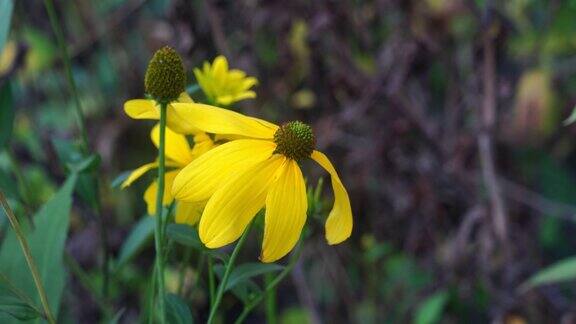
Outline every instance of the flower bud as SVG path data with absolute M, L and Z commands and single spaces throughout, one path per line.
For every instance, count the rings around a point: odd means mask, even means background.
M 182 60 L 179 54 L 172 48 L 165 46 L 157 51 L 149 62 L 145 76 L 145 91 L 156 101 L 166 103 L 177 99 L 181 93 L 185 91 L 186 81 L 186 76 Z

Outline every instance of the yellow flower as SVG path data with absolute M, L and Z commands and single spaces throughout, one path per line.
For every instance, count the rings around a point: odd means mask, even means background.
M 174 199 L 170 189 L 175 178 L 179 171 L 199 156 L 211 149 L 214 145 L 209 136 L 202 132 L 198 132 L 194 137 L 195 144 L 191 149 L 186 137 L 177 133 L 166 127 L 166 144 L 165 148 L 166 160 L 166 167 L 174 169 L 165 173 L 165 188 L 163 198 L 163 205 L 168 206 Z M 184 223 L 194 225 L 200 217 L 203 204 L 183 202 L 178 202 L 176 209 L 175 219 L 176 223 Z M 144 193 L 144 199 L 147 205 L 147 211 L 149 215 L 156 215 L 156 197 L 158 189 L 158 185 L 157 180 L 154 180 Z M 122 189 L 127 187 L 147 172 L 158 167 L 158 161 L 145 164 L 134 170 L 122 184 Z M 157 124 L 151 131 L 151 140 L 157 148 L 159 144 L 159 138 L 160 128 Z
M 242 100 L 256 97 L 256 92 L 248 90 L 259 82 L 253 77 L 247 77 L 243 71 L 235 69 L 229 70 L 227 59 L 223 56 L 217 56 L 212 65 L 208 62 L 204 62 L 202 69 L 194 68 L 194 74 L 201 88 L 211 102 L 217 105 L 228 105 Z
M 325 224 L 326 238 L 329 244 L 337 244 L 347 239 L 351 234 L 353 223 L 351 208 L 347 192 L 332 164 L 324 154 L 314 149 L 314 138 L 310 127 L 300 122 L 293 122 L 278 126 L 262 120 L 245 116 L 235 112 L 207 105 L 174 103 L 174 110 L 193 124 L 189 125 L 208 133 L 233 135 L 238 137 L 209 151 L 193 161 L 178 174 L 173 182 L 172 193 L 177 200 L 195 203 L 208 201 L 199 224 L 199 233 L 202 241 L 208 248 L 218 248 L 237 240 L 260 209 L 266 207 L 263 245 L 260 259 L 264 262 L 273 262 L 290 252 L 298 240 L 306 220 L 307 204 L 306 185 L 297 161 L 310 157 L 330 173 L 335 199 L 334 205 Z
M 144 119 L 159 120 L 160 116 L 160 108 L 159 103 L 152 99 L 133 99 L 126 102 L 124 106 L 125 113 L 130 117 L 134 119 Z M 167 109 L 167 125 L 174 131 L 181 134 L 197 134 L 200 130 L 188 124 L 186 120 L 179 116 L 173 108 L 173 103 L 193 103 L 193 101 L 186 92 L 182 92 L 177 100 L 168 104 Z

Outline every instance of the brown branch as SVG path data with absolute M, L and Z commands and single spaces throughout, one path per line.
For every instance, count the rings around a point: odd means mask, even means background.
M 496 237 L 501 241 L 506 240 L 507 234 L 507 223 L 506 208 L 502 198 L 500 185 L 497 179 L 494 160 L 494 154 L 492 132 L 495 124 L 496 108 L 496 98 L 495 89 L 496 77 L 494 39 L 493 33 L 488 29 L 483 41 L 483 45 L 484 59 L 482 72 L 483 88 L 483 98 L 480 113 L 481 129 L 478 135 L 478 147 L 484 184 L 487 189 L 491 208 L 492 224 Z

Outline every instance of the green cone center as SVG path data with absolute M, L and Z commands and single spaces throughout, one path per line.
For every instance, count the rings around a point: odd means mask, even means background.
M 283 155 L 291 159 L 298 161 L 302 159 L 310 157 L 315 147 L 315 138 L 311 127 L 299 121 L 293 121 L 282 125 L 276 132 L 274 135 L 274 141 L 277 145 L 275 152 Z
M 159 102 L 169 102 L 177 99 L 181 93 L 185 91 L 186 81 L 186 77 L 182 59 L 178 53 L 173 49 L 167 46 L 157 50 L 148 65 L 145 76 L 145 89 L 146 93 Z

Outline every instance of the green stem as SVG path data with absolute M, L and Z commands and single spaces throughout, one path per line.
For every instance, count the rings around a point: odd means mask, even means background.
M 246 229 L 242 235 L 239 241 L 236 245 L 233 251 L 229 261 L 227 262 L 223 277 L 218 287 L 218 289 L 214 303 L 211 307 L 210 314 L 208 319 L 207 324 L 213 324 L 214 320 L 216 314 L 220 303 L 225 292 L 229 277 L 234 267 L 234 264 L 237 257 L 241 248 L 246 240 L 252 226 L 252 221 Z
M 105 316 L 105 318 L 109 318 L 112 314 L 112 306 L 106 302 L 98 292 L 96 288 L 92 285 L 91 280 L 75 259 L 66 251 L 64 254 L 64 261 L 69 269 L 84 287 L 85 289 L 89 291 L 95 301 L 102 310 Z
M 260 294 L 247 304 L 245 306 L 243 311 L 240 316 L 236 319 L 235 324 L 239 324 L 243 322 L 249 314 L 264 298 L 270 291 L 274 290 L 277 286 L 290 272 L 296 264 L 301 254 L 302 248 L 302 242 L 300 241 L 288 264 L 281 273 L 272 280 L 265 288 L 264 293 Z
M 215 281 L 213 267 L 213 259 L 211 255 L 207 253 L 207 259 L 208 275 L 209 287 L 210 305 L 211 309 L 213 307 L 215 299 Z
M 274 288 L 265 292 L 265 301 L 266 309 L 265 307 L 266 320 L 267 324 L 277 324 L 276 307 L 276 289 Z M 264 275 L 265 281 L 266 286 L 270 285 L 273 279 L 273 275 L 271 273 L 267 273 Z
M 75 103 L 78 127 L 79 127 L 81 134 L 83 149 L 85 153 L 88 152 L 88 140 L 86 128 L 84 121 L 84 117 L 75 82 L 73 78 L 72 73 L 70 58 L 67 51 L 66 44 L 62 28 L 58 17 L 55 10 L 53 0 L 45 0 L 44 2 L 52 28 L 56 36 L 57 43 L 63 62 L 65 70 L 67 82 L 74 98 Z
M 167 103 L 160 103 L 160 129 L 159 144 L 158 159 L 159 163 L 158 168 L 158 187 L 156 199 L 156 215 L 155 238 L 156 258 L 158 287 L 157 298 L 160 315 L 160 323 L 166 323 L 165 300 L 164 266 L 164 240 L 163 201 L 165 181 L 165 141 L 166 121 Z
M 6 199 L 4 194 L 0 189 L 0 202 L 21 246 L 25 258 L 31 273 L 39 295 L 41 303 L 43 307 L 46 318 L 50 324 L 56 323 L 49 306 L 47 297 L 37 266 L 34 260 L 29 246 L 25 236 L 21 228 L 18 220 L 15 216 Z
M 55 34 L 62 61 L 64 66 L 67 83 L 74 100 L 78 127 L 81 135 L 81 144 L 82 152 L 87 155 L 89 151 L 89 145 L 85 120 L 75 81 L 73 77 L 70 57 L 67 50 L 66 43 L 61 23 L 55 9 L 53 0 L 43 0 L 49 17 L 51 26 Z M 103 279 L 102 291 L 105 298 L 107 298 L 110 273 L 110 269 L 109 265 L 110 255 L 107 246 L 107 231 L 102 213 L 101 214 L 99 191 L 98 178 L 96 177 L 97 171 L 94 171 L 93 175 L 95 180 L 96 191 L 96 196 L 94 200 L 96 206 L 93 206 L 97 216 L 99 224 L 101 247 L 103 255 L 103 263 L 102 265 Z

